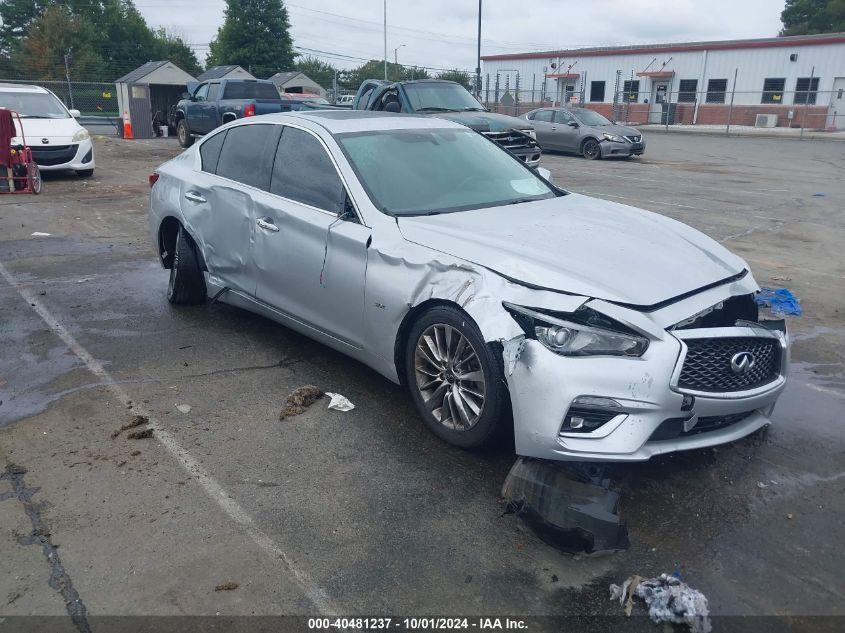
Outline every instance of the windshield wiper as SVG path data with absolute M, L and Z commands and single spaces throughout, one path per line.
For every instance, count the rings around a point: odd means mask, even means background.
M 429 111 L 434 112 L 452 112 L 456 110 L 448 108 L 428 106 L 427 107 L 417 108 L 416 111 L 419 112 Z
M 37 115 L 21 114 L 20 117 L 23 118 L 29 118 L 46 119 L 50 119 L 54 117 L 52 117 L 41 115 Z
M 481 112 L 487 111 L 483 108 L 479 107 L 474 107 L 470 106 L 472 107 L 466 107 L 462 108 L 462 111 L 483 111 Z
M 543 198 L 538 198 L 533 197 L 529 198 L 522 198 L 516 199 L 505 204 L 508 205 L 512 205 L 519 204 L 536 201 L 540 200 Z

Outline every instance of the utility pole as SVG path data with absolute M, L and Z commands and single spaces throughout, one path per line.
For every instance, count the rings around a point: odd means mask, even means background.
M 477 53 L 476 80 L 476 98 L 480 98 L 481 86 L 481 68 L 480 64 L 481 50 L 481 30 L 482 8 L 482 0 L 479 0 L 478 7 Z
M 401 44 L 392 50 L 394 50 L 394 62 L 397 66 L 398 64 L 398 52 L 399 48 L 401 48 L 405 46 L 405 44 Z
M 74 102 L 71 83 L 69 69 L 69 59 L 72 49 L 69 49 L 67 53 L 64 56 L 64 62 L 66 74 L 66 78 L 70 105 L 70 109 L 74 109 Z
M 384 80 L 387 81 L 388 79 L 388 60 L 387 55 L 388 51 L 387 42 L 387 0 L 384 0 L 383 6 L 384 8 Z

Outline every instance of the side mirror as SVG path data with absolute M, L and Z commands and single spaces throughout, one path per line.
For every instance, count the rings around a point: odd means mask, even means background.
M 186 100 L 190 100 L 191 99 L 191 95 L 190 93 L 186 91 L 181 94 L 181 98 Z
M 537 167 L 537 173 L 548 182 L 552 183 L 553 179 L 551 173 L 547 168 L 541 167 Z
M 576 122 L 574 121 L 570 121 L 565 124 L 573 128 L 578 128 L 579 126 L 580 125 Z
M 76 109 L 71 109 L 70 108 L 69 113 L 73 118 L 77 118 L 81 117 L 81 113 L 80 110 Z

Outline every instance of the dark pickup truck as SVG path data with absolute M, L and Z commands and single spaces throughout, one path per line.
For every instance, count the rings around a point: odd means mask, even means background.
M 533 124 L 527 120 L 487 111 L 464 87 L 455 82 L 433 79 L 392 82 L 370 79 L 361 84 L 353 102 L 353 109 L 424 114 L 455 121 L 482 133 L 533 168 L 540 162 L 541 149 L 536 140 Z
M 282 99 L 276 87 L 272 82 L 264 80 L 220 79 L 197 84 L 189 81 L 188 91 L 178 103 L 170 123 L 175 128 L 180 145 L 186 148 L 193 144 L 194 136 L 207 134 L 220 125 L 239 118 L 274 113 L 282 111 Z

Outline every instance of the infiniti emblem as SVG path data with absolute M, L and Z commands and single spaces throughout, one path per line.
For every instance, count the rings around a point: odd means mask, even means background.
M 740 375 L 745 374 L 751 370 L 755 364 L 755 358 L 752 353 L 743 351 L 736 354 L 731 358 L 730 362 L 731 370 L 736 374 Z

